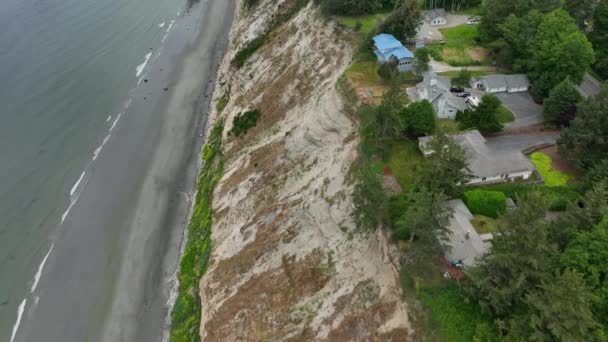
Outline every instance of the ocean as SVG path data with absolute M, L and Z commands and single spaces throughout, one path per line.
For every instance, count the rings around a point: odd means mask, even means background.
M 131 106 L 134 89 L 145 80 L 148 69 L 157 57 L 173 26 L 187 6 L 186 1 L 139 0 L 2 0 L 0 4 L 0 121 L 0 341 L 11 341 L 17 335 L 18 327 L 41 298 L 36 292 L 48 262 L 59 247 L 54 243 L 65 233 L 63 224 L 82 192 L 87 192 L 86 183 L 93 164 L 107 143 L 113 139 L 112 132 Z

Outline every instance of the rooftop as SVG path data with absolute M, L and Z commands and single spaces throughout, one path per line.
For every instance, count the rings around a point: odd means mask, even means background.
M 524 74 L 517 74 L 509 75 L 498 74 L 494 75 L 489 75 L 476 78 L 478 80 L 486 82 L 487 86 L 491 88 L 516 88 L 529 87 L 530 83 L 527 76 Z
M 414 58 L 413 53 L 402 45 L 403 44 L 392 35 L 388 34 L 380 34 L 372 38 L 375 46 L 377 50 L 375 51 L 376 55 L 380 54 L 387 59 L 394 56 L 398 59 L 409 58 Z
M 464 98 L 457 97 L 450 92 L 451 82 L 449 77 L 445 76 L 439 76 L 432 72 L 425 72 L 423 75 L 423 81 L 417 84 L 416 87 L 419 94 L 426 94 L 428 98 L 424 98 L 432 103 L 437 100 L 443 97 L 451 105 L 459 110 L 463 111 L 467 108 L 466 101 Z
M 439 17 L 443 17 L 444 18 L 446 17 L 446 13 L 445 9 L 441 8 L 436 9 L 428 10 L 424 12 L 425 18 L 427 21 L 431 21 Z
M 469 169 L 474 176 L 479 178 L 492 177 L 520 172 L 535 170 L 534 166 L 524 154 L 518 151 L 508 150 L 501 150 L 488 146 L 485 139 L 478 130 L 471 130 L 458 135 L 453 135 L 452 138 L 464 149 Z M 432 138 L 431 136 L 418 138 L 423 152 L 428 153 L 431 151 L 425 151 L 427 145 Z
M 450 220 L 447 245 L 450 247 L 446 253 L 446 258 L 451 262 L 457 262 L 461 261 L 465 266 L 473 266 L 478 258 L 487 252 L 490 247 L 491 234 L 483 237 L 478 233 L 470 222 L 474 217 L 462 200 L 457 199 L 446 202 L 447 205 L 453 209 L 453 216 Z

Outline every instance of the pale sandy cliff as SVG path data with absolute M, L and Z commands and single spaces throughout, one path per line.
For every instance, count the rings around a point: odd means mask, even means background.
M 200 332 L 204 341 L 258 340 L 321 340 L 344 341 L 357 340 L 406 341 L 410 329 L 406 305 L 401 299 L 396 262 L 389 255 L 389 242 L 380 232 L 368 237 L 356 232 L 352 218 L 352 184 L 349 180 L 351 165 L 357 156 L 358 142 L 355 122 L 344 113 L 341 96 L 336 89 L 336 82 L 350 62 L 353 49 L 332 22 L 322 18 L 312 4 L 274 32 L 272 39 L 250 58 L 239 71 L 229 65 L 237 49 L 260 33 L 283 1 L 265 0 L 251 13 L 239 12 L 231 33 L 230 48 L 220 68 L 216 100 L 229 90 L 231 99 L 223 112 L 226 122 L 224 134 L 225 172 L 215 191 L 213 225 L 213 249 L 208 271 L 199 284 L 203 310 Z M 240 139 L 228 135 L 233 117 L 241 111 L 256 108 L 263 113 L 258 125 Z

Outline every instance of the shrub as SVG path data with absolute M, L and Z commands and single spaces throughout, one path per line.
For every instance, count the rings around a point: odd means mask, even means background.
M 469 209 L 472 213 L 486 216 L 496 218 L 506 212 L 506 197 L 504 193 L 499 191 L 474 190 L 470 191 L 466 191 L 464 194 L 465 201 Z
M 261 111 L 257 110 L 252 110 L 240 113 L 233 119 L 233 126 L 230 133 L 237 137 L 243 134 L 246 134 L 249 129 L 255 127 L 260 116 L 261 116 Z
M 238 68 L 242 67 L 249 58 L 262 46 L 263 46 L 267 39 L 267 34 L 263 34 L 257 37 L 246 44 L 237 52 L 233 60 L 232 59 L 232 64 Z
M 378 69 L 378 73 L 381 78 L 385 81 L 389 81 L 395 78 L 399 74 L 398 67 L 398 62 L 395 60 L 391 60 L 391 61 L 384 63 L 381 64 Z
M 574 187 L 566 186 L 549 187 L 540 185 L 532 185 L 512 183 L 505 183 L 483 187 L 486 189 L 503 192 L 508 197 L 510 197 L 516 200 L 530 192 L 538 192 L 547 203 L 549 210 L 554 211 L 565 211 L 568 204 L 573 203 L 579 198 L 580 194 Z

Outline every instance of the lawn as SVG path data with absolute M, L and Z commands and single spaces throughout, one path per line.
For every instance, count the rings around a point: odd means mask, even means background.
M 499 122 L 505 124 L 503 123 L 508 123 L 513 121 L 515 120 L 514 115 L 510 110 L 503 105 L 501 105 L 498 110 L 496 116 Z
M 438 43 L 432 44 L 427 47 L 432 57 L 436 60 L 445 62 L 452 66 L 467 66 L 484 65 L 488 64 L 487 50 L 482 47 L 478 44 L 479 36 L 479 32 L 478 25 L 462 25 L 456 27 L 440 29 L 444 37 L 445 42 L 442 44 Z
M 379 13 L 375 14 L 361 16 L 337 16 L 336 19 L 338 23 L 353 30 L 357 30 L 363 33 L 369 33 L 373 31 L 379 23 L 387 17 L 389 13 Z
M 469 70 L 471 77 L 477 77 L 486 76 L 492 73 L 493 72 L 488 71 L 478 70 Z M 447 71 L 445 72 L 437 73 L 439 74 L 437 75 L 450 77 L 452 79 L 458 77 L 460 73 L 460 71 Z
M 420 152 L 416 141 L 409 140 L 405 140 L 394 143 L 391 147 L 388 163 L 392 170 L 393 174 L 404 191 L 407 192 L 412 185 L 413 185 L 416 174 L 421 171 L 421 169 L 425 160 Z
M 442 132 L 446 134 L 455 134 L 459 132 L 460 131 L 458 122 L 454 120 L 448 119 L 436 119 L 436 125 L 435 132 Z
M 475 228 L 478 234 L 496 233 L 498 230 L 498 224 L 497 220 L 486 216 L 480 215 L 474 215 L 474 219 L 471 222 Z
M 346 76 L 357 86 L 375 86 L 383 82 L 378 73 L 378 63 L 369 61 L 365 61 L 363 62 L 357 62 L 352 64 L 345 72 Z
M 552 158 L 540 152 L 534 152 L 530 157 L 530 159 L 544 179 L 546 186 L 551 187 L 563 186 L 567 185 L 570 179 L 569 175 L 560 171 L 554 169 L 552 165 Z

